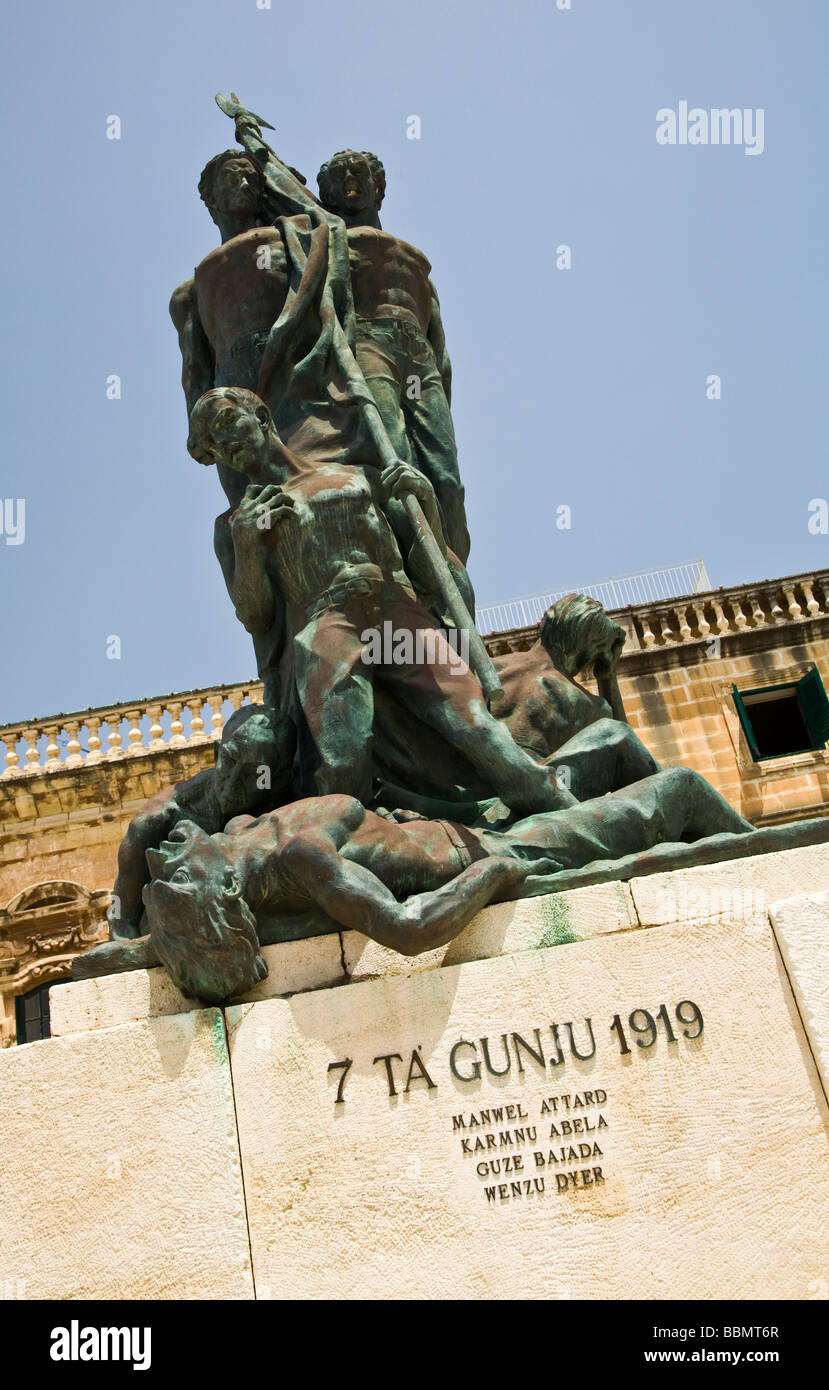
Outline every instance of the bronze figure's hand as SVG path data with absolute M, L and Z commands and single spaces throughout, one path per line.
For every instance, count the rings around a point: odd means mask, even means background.
M 431 482 L 418 470 L 408 463 L 401 462 L 385 469 L 381 477 L 381 486 L 386 497 L 393 497 L 400 500 L 407 494 L 412 494 L 417 498 L 428 517 L 432 511 L 437 511 L 437 498 Z
M 609 676 L 615 673 L 626 639 L 626 635 L 623 629 L 617 624 L 608 621 L 608 633 L 607 642 L 603 649 L 597 653 L 594 663 L 594 673 L 597 677 L 602 676 Z
M 231 518 L 230 524 L 234 537 L 241 530 L 266 532 L 292 515 L 295 509 L 294 500 L 276 484 L 268 484 L 264 485 L 253 483 L 248 485 L 243 498 Z

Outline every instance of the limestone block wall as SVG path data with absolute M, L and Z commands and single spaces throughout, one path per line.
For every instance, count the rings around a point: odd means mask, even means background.
M 118 847 L 129 820 L 148 798 L 170 784 L 189 777 L 213 763 L 213 747 L 203 745 L 195 748 L 167 749 L 133 758 L 70 769 L 62 768 L 0 783 L 0 903 L 40 881 L 65 880 L 77 882 L 89 889 L 111 889 L 114 880 Z
M 61 768 L 0 782 L 0 1048 L 15 1043 L 15 999 L 42 984 L 68 979 L 73 956 L 106 937 L 105 913 L 115 878 L 118 848 L 130 819 L 147 799 L 171 783 L 187 778 L 213 762 L 213 748 L 205 744 L 191 748 L 169 749 L 87 767 Z
M 829 622 L 817 619 L 783 635 L 772 632 L 723 638 L 718 649 L 705 641 L 692 646 L 661 651 L 658 656 L 634 654 L 622 667 L 620 685 L 631 725 L 663 765 L 690 765 L 708 779 L 734 807 L 757 826 L 826 813 L 829 803 L 829 753 L 828 749 L 754 762 L 733 700 L 732 685 L 745 689 L 798 681 L 812 665 L 817 667 L 825 688 L 829 689 Z

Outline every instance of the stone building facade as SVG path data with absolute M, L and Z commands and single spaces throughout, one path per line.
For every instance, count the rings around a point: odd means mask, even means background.
M 249 682 L 0 727 L 0 740 L 5 746 L 5 770 L 0 773 L 0 1046 L 28 1040 L 48 1033 L 48 985 L 69 978 L 72 957 L 106 935 L 104 916 L 114 879 L 118 846 L 131 816 L 155 792 L 212 764 L 214 744 L 229 713 L 247 700 L 261 700 L 261 685 Z M 613 611 L 629 635 L 619 672 L 621 690 L 631 724 L 662 765 L 684 764 L 698 770 L 757 827 L 829 813 L 829 569 Z M 490 634 L 485 641 L 492 654 L 525 649 L 538 639 L 537 626 Z

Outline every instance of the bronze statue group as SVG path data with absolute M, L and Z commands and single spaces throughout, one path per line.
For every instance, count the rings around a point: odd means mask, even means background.
M 264 703 L 242 707 L 225 724 L 213 767 L 153 798 L 133 820 L 120 848 L 108 943 L 89 952 L 85 974 L 162 962 L 183 992 L 212 1003 L 243 995 L 268 973 L 260 950 L 303 921 L 353 928 L 406 955 L 451 941 L 488 902 L 554 891 L 566 873 L 671 845 L 750 835 L 754 829 L 699 775 L 682 767 L 661 770 L 627 723 L 615 673 L 625 634 L 594 600 L 573 594 L 549 609 L 533 647 L 491 661 L 473 628 L 474 597 L 466 566 L 469 537 L 450 410 L 451 370 L 427 257 L 379 225 L 386 176 L 376 155 L 346 150 L 320 169 L 318 199 L 264 141 L 261 121 L 233 99 L 216 98 L 233 120 L 241 147 L 211 159 L 198 186 L 222 239 L 172 297 L 171 310 L 181 346 L 191 456 L 216 468 L 229 505 L 216 520 L 215 547 L 233 607 L 253 639 Z M 400 641 L 367 660 L 365 635 L 384 626 Z M 446 634 L 461 629 L 469 641 L 470 661 L 460 661 Z M 598 677 L 598 696 L 577 682 L 583 671 Z

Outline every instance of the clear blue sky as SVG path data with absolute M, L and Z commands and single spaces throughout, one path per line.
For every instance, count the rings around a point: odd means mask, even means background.
M 471 571 L 481 603 L 703 556 L 715 585 L 781 575 L 827 564 L 829 541 L 806 530 L 808 500 L 827 495 L 827 47 L 829 8 L 824 0 L 577 0 L 564 12 L 552 0 L 280 3 L 261 11 L 254 0 L 44 0 L 6 11 L 4 81 L 3 357 L 4 445 L 0 497 L 26 498 L 26 542 L 0 546 L 1 647 L 0 722 L 250 677 L 255 669 L 248 637 L 235 621 L 211 547 L 213 517 L 225 506 L 217 478 L 189 459 L 177 343 L 166 309 L 170 292 L 215 243 L 215 230 L 195 190 L 202 165 L 233 137 L 212 96 L 232 89 L 276 126 L 275 148 L 311 180 L 323 159 L 344 146 L 376 150 L 388 169 L 384 227 L 423 248 L 432 262 L 454 365 L 455 419 L 473 541 Z M 655 112 L 679 103 L 765 109 L 765 153 L 750 158 L 738 147 L 658 146 Z M 573 269 L 555 269 L 557 244 L 572 245 Z M 705 399 L 708 374 L 722 375 L 722 400 Z M 107 374 L 122 376 L 122 400 L 106 400 Z M 572 507 L 572 530 L 555 529 L 557 505 Z M 108 115 L 121 116 L 122 140 L 105 139 Z M 422 139 L 406 139 L 406 116 L 421 116 Z M 121 636 L 122 659 L 106 659 L 109 635 Z

